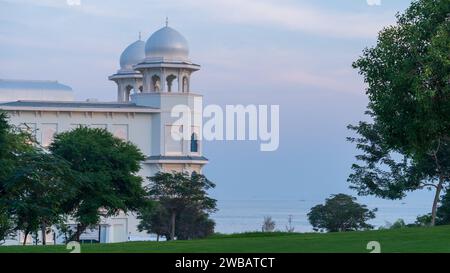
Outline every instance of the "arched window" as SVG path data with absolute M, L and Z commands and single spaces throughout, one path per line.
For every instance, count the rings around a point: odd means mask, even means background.
M 152 90 L 155 92 L 159 92 L 161 87 L 160 81 L 160 77 L 157 75 L 153 75 L 152 78 L 152 88 L 153 86 Z
M 172 91 L 172 87 L 175 79 L 176 79 L 176 76 L 172 74 L 166 77 L 168 78 L 166 78 L 167 84 L 167 91 L 170 92 Z
M 128 102 L 129 100 L 130 102 L 130 96 L 133 92 L 134 94 L 134 87 L 130 85 L 127 85 L 126 88 L 124 96 L 125 96 L 124 99 L 124 101 Z
M 190 151 L 194 153 L 197 153 L 198 151 L 198 142 L 197 135 L 194 133 L 192 133 L 191 136 L 191 144 Z
M 188 92 L 189 92 L 188 83 L 189 85 L 188 80 L 188 79 L 185 75 L 183 78 L 182 85 L 182 91 L 183 93 Z

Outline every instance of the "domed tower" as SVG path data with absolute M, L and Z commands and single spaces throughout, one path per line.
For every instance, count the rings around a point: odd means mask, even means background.
M 153 33 L 145 44 L 145 59 L 132 67 L 143 75 L 143 92 L 130 95 L 132 102 L 138 105 L 153 107 L 161 110 L 159 114 L 152 115 L 152 142 L 150 156 L 146 161 L 155 171 L 163 171 L 167 172 L 174 171 L 201 172 L 202 168 L 208 161 L 203 155 L 201 138 L 202 132 L 202 95 L 191 92 L 190 75 L 201 68 L 189 60 L 189 48 L 187 40 L 176 30 L 168 26 L 166 20 L 166 26 Z M 191 123 L 186 125 L 177 124 L 178 118 L 172 116 L 171 111 L 180 105 L 185 106 L 190 116 Z
M 200 69 L 199 65 L 192 63 L 189 59 L 189 49 L 187 40 L 177 31 L 166 24 L 166 26 L 153 33 L 147 41 L 145 45 L 145 59 L 141 62 L 134 66 L 134 69 L 142 73 L 143 77 L 143 92 L 173 92 L 188 93 L 190 90 L 190 77 L 191 73 Z
M 142 83 L 142 74 L 139 72 L 134 70 L 133 66 L 145 59 L 145 42 L 140 39 L 140 36 L 139 39 L 128 46 L 122 53 L 120 57 L 120 68 L 116 74 L 109 76 L 109 80 L 115 81 L 118 87 L 117 98 L 118 102 L 128 102 L 132 93 L 142 92 L 143 88 Z

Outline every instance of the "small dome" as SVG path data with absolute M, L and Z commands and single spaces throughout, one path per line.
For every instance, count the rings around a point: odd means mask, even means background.
M 187 40 L 177 31 L 170 27 L 166 26 L 153 33 L 147 41 L 145 47 L 145 54 L 147 58 L 152 59 L 158 59 L 176 61 L 187 61 L 188 59 L 189 49 Z
M 120 57 L 120 65 L 121 69 L 130 70 L 132 70 L 132 66 L 142 61 L 145 57 L 145 42 L 140 40 L 137 41 L 129 45 L 123 52 Z

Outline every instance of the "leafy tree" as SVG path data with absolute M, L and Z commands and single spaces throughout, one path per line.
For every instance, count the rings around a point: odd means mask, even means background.
M 403 219 L 399 219 L 397 220 L 392 224 L 391 224 L 389 228 L 392 229 L 398 229 L 407 227 L 407 225 Z
M 77 173 L 78 179 L 76 194 L 63 205 L 65 211 L 69 213 L 77 222 L 77 229 L 72 239 L 79 240 L 81 234 L 89 227 L 98 224 L 101 218 L 116 215 L 120 212 L 136 211 L 144 202 L 145 191 L 142 186 L 142 178 L 136 174 L 140 169 L 140 162 L 145 158 L 135 145 L 115 137 L 105 129 L 96 129 L 80 127 L 71 131 L 56 135 L 49 149 L 52 153 L 65 159 L 71 164 L 73 170 Z
M 159 242 L 160 236 L 164 236 L 167 241 L 170 237 L 170 216 L 168 211 L 158 202 L 154 202 L 152 203 L 141 207 L 137 216 L 137 219 L 140 220 L 138 227 L 139 232 L 146 231 L 149 233 L 153 233 L 157 235 L 157 240 Z
M 422 226 L 422 227 L 426 226 L 430 226 L 431 224 L 431 218 L 432 220 L 431 214 L 426 214 L 417 217 L 415 222 L 414 223 L 415 226 Z
M 4 184 L 9 178 L 15 170 L 17 161 L 23 153 L 31 151 L 35 148 L 32 146 L 33 141 L 30 135 L 25 133 L 22 131 L 15 128 L 8 124 L 8 118 L 5 112 L 0 111 L 0 199 L 4 193 Z
M 362 205 L 357 203 L 354 197 L 344 194 L 336 194 L 326 199 L 325 204 L 320 204 L 313 207 L 307 215 L 310 223 L 316 231 L 326 230 L 330 232 L 336 232 L 351 231 L 365 229 L 372 229 L 373 226 L 365 222 L 375 218 L 375 213 L 378 209 L 369 210 L 366 205 Z
M 6 184 L 14 173 L 17 167 L 17 162 L 24 152 L 33 151 L 31 136 L 8 124 L 8 118 L 5 112 L 0 111 L 0 240 L 3 240 L 14 232 L 16 218 L 11 212 L 7 200 L 8 200 L 6 190 L 5 191 Z
M 449 189 L 446 189 L 446 191 L 444 195 L 442 195 L 436 214 L 436 225 L 449 225 L 450 223 L 450 193 Z M 432 217 L 431 213 L 423 215 L 419 216 L 418 216 L 415 222 L 416 227 L 417 226 L 430 226 L 431 224 Z
M 66 161 L 37 149 L 34 151 L 22 154 L 17 163 L 15 172 L 4 185 L 5 193 L 5 197 L 4 202 L 7 206 L 10 212 L 16 219 L 16 224 L 15 229 L 24 231 L 24 245 L 28 235 L 33 233 L 37 234 L 38 230 L 42 230 L 42 243 L 46 245 L 45 235 L 47 232 L 47 228 L 60 222 L 64 213 L 63 206 L 64 202 L 74 195 L 74 188 L 76 181 L 70 166 Z
M 180 172 L 166 173 L 160 172 L 149 178 L 150 182 L 148 189 L 148 195 L 151 200 L 158 201 L 160 205 L 166 209 L 170 216 L 169 227 L 170 225 L 169 239 L 174 240 L 176 233 L 176 222 L 177 216 L 181 217 L 183 213 L 189 208 L 206 213 L 216 211 L 216 200 L 209 197 L 206 191 L 215 187 L 215 184 L 203 175 L 194 172 L 190 175 L 184 172 Z
M 432 208 L 432 226 L 435 222 L 437 207 L 441 191 L 450 182 L 450 91 L 449 87 L 450 75 L 450 19 L 449 21 L 450 5 L 448 0 L 415 0 L 405 13 L 397 16 L 397 24 L 383 29 L 379 34 L 376 46 L 364 50 L 362 56 L 352 65 L 363 75 L 368 87 L 366 91 L 369 101 L 367 115 L 374 120 L 370 122 L 361 122 L 355 126 L 348 126 L 360 136 L 348 138 L 363 152 L 356 157 L 359 162 L 352 166 L 353 173 L 348 178 L 352 188 L 357 190 L 360 195 L 373 195 L 388 199 L 401 199 L 410 191 L 426 188 L 435 189 L 435 195 Z
M 190 206 L 184 209 L 182 213 L 178 215 L 176 229 L 175 233 L 178 240 L 188 240 L 193 239 L 204 238 L 214 233 L 215 222 L 209 218 L 209 214 L 206 213 L 193 206 Z
M 178 213 L 176 217 L 176 223 L 175 237 L 179 240 L 186 240 L 206 237 L 214 233 L 215 222 L 209 218 L 208 214 L 197 208 L 192 206 L 188 206 L 183 209 L 182 213 Z M 157 241 L 159 241 L 160 236 L 164 236 L 166 240 L 170 240 L 171 224 L 171 216 L 170 211 L 163 207 L 159 202 L 155 202 L 155 204 L 141 210 L 137 217 L 140 221 L 138 228 L 139 231 L 146 231 L 149 233 L 153 233 L 157 235 Z
M 0 245 L 2 244 L 1 241 L 3 241 L 10 236 L 14 234 L 14 223 L 11 216 L 6 208 L 2 207 L 0 207 Z
M 440 205 L 437 210 L 437 216 L 436 224 L 439 225 L 449 225 L 450 223 L 450 193 L 449 189 L 447 189 L 441 200 Z

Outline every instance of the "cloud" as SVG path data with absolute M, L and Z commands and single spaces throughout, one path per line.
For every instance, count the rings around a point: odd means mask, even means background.
M 343 9 L 337 10 L 332 10 L 301 1 L 292 2 L 261 0 L 188 0 L 182 1 L 168 0 L 164 1 L 164 5 L 157 1 L 136 1 L 130 6 L 117 1 L 108 2 L 89 0 L 81 1 L 80 5 L 68 5 L 66 0 L 2 0 L 7 2 L 16 3 L 76 11 L 82 13 L 95 16 L 101 16 L 127 19 L 148 18 L 147 10 L 152 10 L 151 14 L 162 17 L 169 14 L 184 14 L 194 12 L 208 21 L 219 21 L 239 25 L 250 25 L 268 27 L 276 27 L 296 31 L 301 31 L 318 35 L 351 38 L 373 38 L 381 28 L 394 22 L 393 12 L 384 12 L 378 9 L 369 9 L 362 12 L 350 12 Z M 378 0 L 370 0 L 370 3 L 377 3 Z M 349 4 L 341 4 L 344 6 Z
M 201 80 L 214 86 L 217 82 L 224 83 L 231 88 L 255 88 L 266 87 L 276 89 L 303 90 L 310 87 L 354 94 L 362 94 L 365 88 L 365 84 L 350 64 L 355 57 L 353 53 L 343 53 L 338 55 L 333 52 L 325 52 L 321 55 L 310 52 L 304 52 L 293 49 L 274 50 L 261 48 L 257 50 L 251 47 L 243 47 L 238 50 L 222 47 L 217 47 L 210 50 L 201 52 L 194 58 L 201 63 L 203 68 Z M 266 56 L 262 62 L 261 56 Z M 334 61 L 329 59 L 334 55 Z
M 321 8 L 314 7 L 303 4 L 286 4 L 281 1 L 245 0 L 218 0 L 214 1 L 206 0 L 190 0 L 189 4 L 201 10 L 207 11 L 209 15 L 210 19 L 221 20 L 231 23 L 270 26 L 276 26 L 292 30 L 302 31 L 321 35 L 354 38 L 373 38 L 381 28 L 394 22 L 394 18 L 391 13 L 374 13 L 370 12 L 356 13 L 352 13 L 340 11 L 331 11 Z
M 117 8 L 113 5 L 104 4 L 100 6 L 93 3 L 95 1 L 81 1 L 77 4 L 79 0 L 2 0 L 3 2 L 15 4 L 19 5 L 23 5 L 54 9 L 62 11 L 66 11 L 79 12 L 88 15 L 96 16 L 101 17 L 107 17 L 127 19 L 133 18 L 133 15 L 122 12 L 120 8 Z

